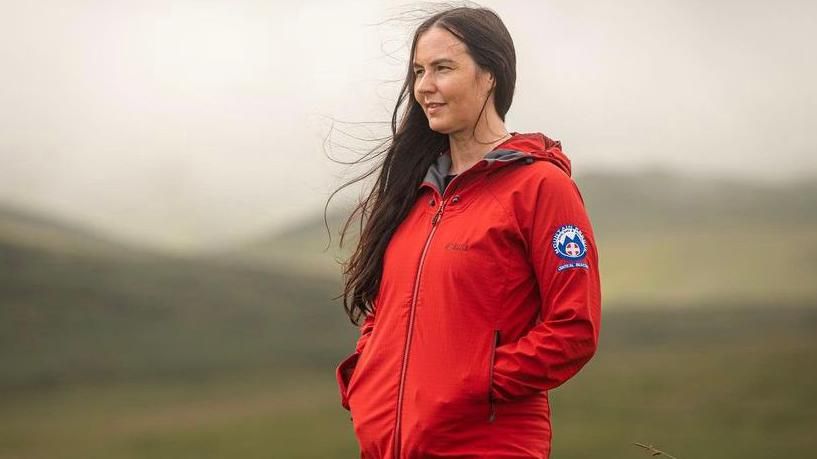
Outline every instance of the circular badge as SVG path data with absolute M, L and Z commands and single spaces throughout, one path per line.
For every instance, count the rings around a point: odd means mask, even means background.
M 557 229 L 553 237 L 552 243 L 555 253 L 561 258 L 569 260 L 578 260 L 582 258 L 586 255 L 586 244 L 584 236 L 577 226 L 571 225 L 564 225 Z

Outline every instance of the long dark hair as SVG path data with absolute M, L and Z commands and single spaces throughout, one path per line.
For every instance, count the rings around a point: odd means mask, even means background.
M 360 214 L 360 237 L 355 251 L 344 265 L 345 288 L 342 295 L 344 308 L 352 323 L 359 325 L 360 316 L 374 312 L 374 303 L 379 287 L 385 250 L 395 230 L 413 206 L 418 194 L 418 188 L 430 166 L 438 155 L 449 148 L 448 136 L 431 130 L 426 115 L 415 99 L 413 90 L 415 78 L 412 62 L 419 37 L 433 27 L 441 27 L 455 36 L 466 45 L 467 51 L 481 69 L 490 72 L 494 77 L 494 106 L 503 122 L 512 102 L 516 77 L 516 61 L 514 45 L 507 29 L 496 13 L 487 8 L 457 7 L 437 12 L 426 19 L 415 30 L 410 50 L 408 68 L 391 119 L 391 135 L 360 160 L 384 158 L 367 172 L 338 188 L 328 199 L 344 188 L 376 174 L 377 178 L 370 192 L 352 211 L 341 230 L 340 247 L 355 215 Z M 486 109 L 484 104 L 477 121 Z

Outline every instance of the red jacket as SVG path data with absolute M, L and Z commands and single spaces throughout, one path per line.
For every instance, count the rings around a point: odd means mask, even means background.
M 354 352 L 340 363 L 336 372 L 343 406 L 349 409 L 363 459 L 394 458 L 549 458 L 551 435 L 548 391 L 570 379 L 596 352 L 600 326 L 600 286 L 597 250 L 592 229 L 578 189 L 570 176 L 570 164 L 559 143 L 539 134 L 517 134 L 486 155 L 484 159 L 454 178 L 442 195 L 439 190 L 451 162 L 448 152 L 441 154 L 429 169 L 412 210 L 396 230 L 386 250 L 379 291 L 374 304 L 375 314 L 367 316 Z

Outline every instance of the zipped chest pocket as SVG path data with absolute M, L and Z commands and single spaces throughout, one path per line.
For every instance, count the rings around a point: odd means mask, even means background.
M 491 423 L 495 420 L 496 414 L 495 400 L 492 395 L 493 379 L 493 371 L 496 349 L 498 347 L 500 340 L 500 330 L 494 330 L 492 336 L 492 340 L 490 348 L 488 383 L 488 391 L 489 413 L 488 422 Z

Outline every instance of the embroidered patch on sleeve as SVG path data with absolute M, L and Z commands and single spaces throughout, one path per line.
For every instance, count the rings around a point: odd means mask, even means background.
M 588 265 L 581 261 L 585 258 L 587 249 L 585 238 L 580 229 L 574 225 L 563 225 L 557 229 L 553 236 L 552 243 L 554 251 L 560 258 L 567 261 L 556 268 L 558 272 L 571 268 L 583 268 L 587 269 Z

